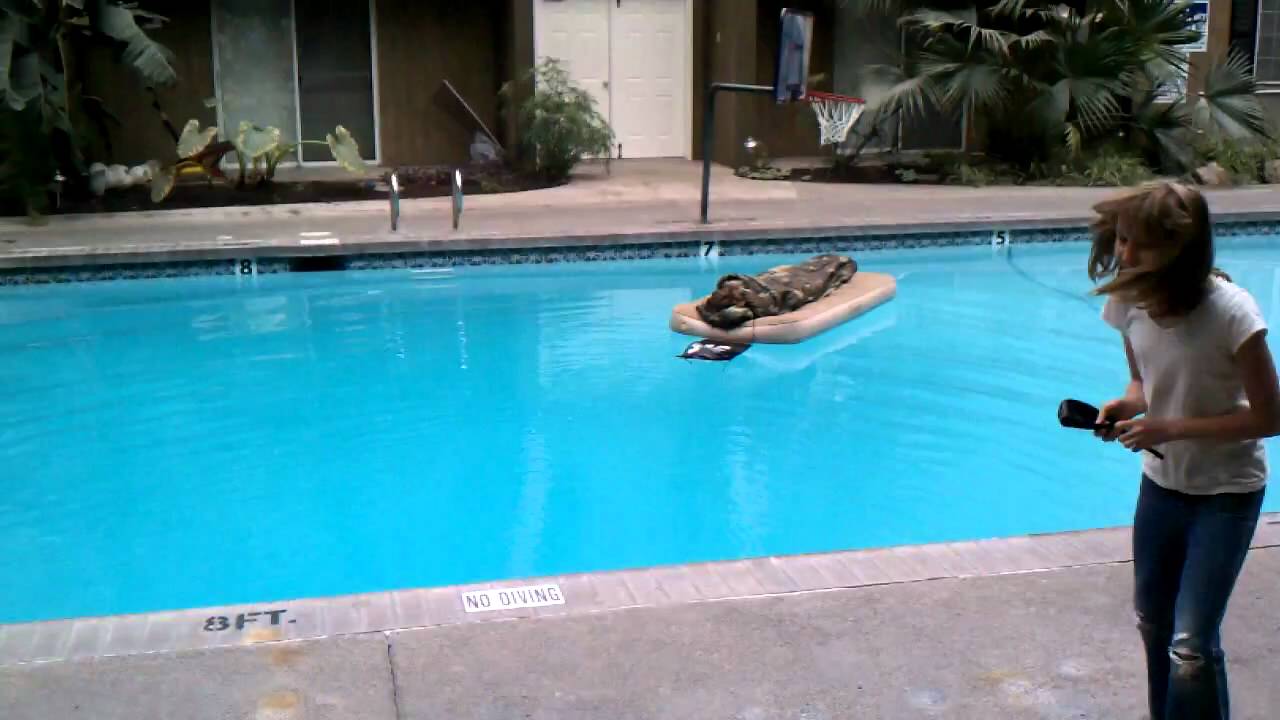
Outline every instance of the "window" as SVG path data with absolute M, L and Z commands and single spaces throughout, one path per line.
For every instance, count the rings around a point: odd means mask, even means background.
M 1259 0 L 1258 7 L 1255 58 L 1255 74 L 1259 85 L 1280 88 L 1280 0 Z

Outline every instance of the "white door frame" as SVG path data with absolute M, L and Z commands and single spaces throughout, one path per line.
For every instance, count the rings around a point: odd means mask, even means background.
M 693 108 L 695 101 L 693 84 L 695 31 L 694 33 L 693 0 L 684 0 L 685 28 L 685 66 L 683 74 L 683 91 L 684 95 L 683 128 L 681 147 L 684 159 L 692 159 L 693 131 Z M 542 16 L 541 9 L 545 0 L 533 0 L 534 4 L 533 40 L 535 65 L 543 56 L 540 45 L 542 35 L 541 30 Z M 607 32 L 607 40 L 610 48 L 609 97 L 612 103 L 612 92 L 615 85 L 613 81 L 612 52 L 612 29 L 611 24 Z M 612 5 L 607 17 L 612 18 Z M 600 0 L 607 3 L 611 0 Z
M 379 72 L 377 30 L 376 0 L 368 0 L 368 7 L 370 26 L 372 105 L 374 136 L 374 158 L 367 161 L 375 165 L 380 165 L 383 151 L 381 134 Z M 211 11 L 210 25 L 216 112 L 216 118 L 222 137 L 229 139 L 231 130 L 225 126 L 217 34 L 217 14 Z M 293 61 L 293 87 L 295 107 L 295 138 L 302 141 L 300 91 L 298 80 L 298 65 L 296 15 L 296 0 L 290 0 L 291 50 Z M 314 167 L 337 166 L 337 161 L 302 161 L 302 145 L 298 145 L 293 162 L 281 162 L 282 167 Z M 234 165 L 224 159 L 223 166 Z

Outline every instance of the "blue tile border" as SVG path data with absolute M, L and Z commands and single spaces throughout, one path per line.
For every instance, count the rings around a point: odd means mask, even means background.
M 339 263 L 348 270 L 445 268 L 496 265 L 529 265 L 685 258 L 697 257 L 705 249 L 704 241 L 686 240 L 640 244 L 486 250 L 362 254 L 344 255 Z M 153 279 L 216 275 L 273 274 L 291 272 L 297 259 L 272 257 L 252 259 L 140 263 L 59 268 L 0 269 L 0 286 L 134 279 Z M 975 230 L 880 233 L 852 236 L 777 238 L 718 241 L 718 254 L 723 257 L 748 256 L 768 254 L 814 254 L 826 252 L 859 252 L 890 249 L 974 246 L 990 244 L 993 229 Z M 1089 233 L 1085 227 L 1044 227 L 1012 229 L 1015 243 L 1048 243 L 1089 241 Z M 1218 223 L 1215 227 L 1217 237 L 1263 234 L 1280 235 L 1280 221 L 1242 221 Z

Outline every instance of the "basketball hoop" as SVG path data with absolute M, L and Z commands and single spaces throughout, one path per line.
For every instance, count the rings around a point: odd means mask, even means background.
M 821 130 L 820 141 L 822 145 L 838 144 L 843 142 L 865 108 L 865 101 L 859 98 L 817 91 L 808 91 L 803 99 L 811 104 Z

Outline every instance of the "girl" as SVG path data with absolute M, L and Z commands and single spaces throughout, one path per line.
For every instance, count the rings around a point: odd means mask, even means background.
M 1095 292 L 1107 296 L 1102 318 L 1122 334 L 1131 378 L 1124 396 L 1103 405 L 1098 422 L 1115 421 L 1114 429 L 1097 434 L 1131 449 L 1157 448 L 1165 459 L 1146 453 L 1133 530 L 1136 613 L 1146 653 L 1151 720 L 1228 719 L 1228 686 L 1218 630 L 1258 521 L 1268 472 L 1262 439 L 1280 433 L 1280 389 L 1268 345 L 1264 318 L 1251 295 L 1215 271 L 1210 215 L 1203 195 L 1191 188 L 1174 184 L 1159 184 L 1098 204 L 1088 272 L 1092 280 L 1108 279 Z

